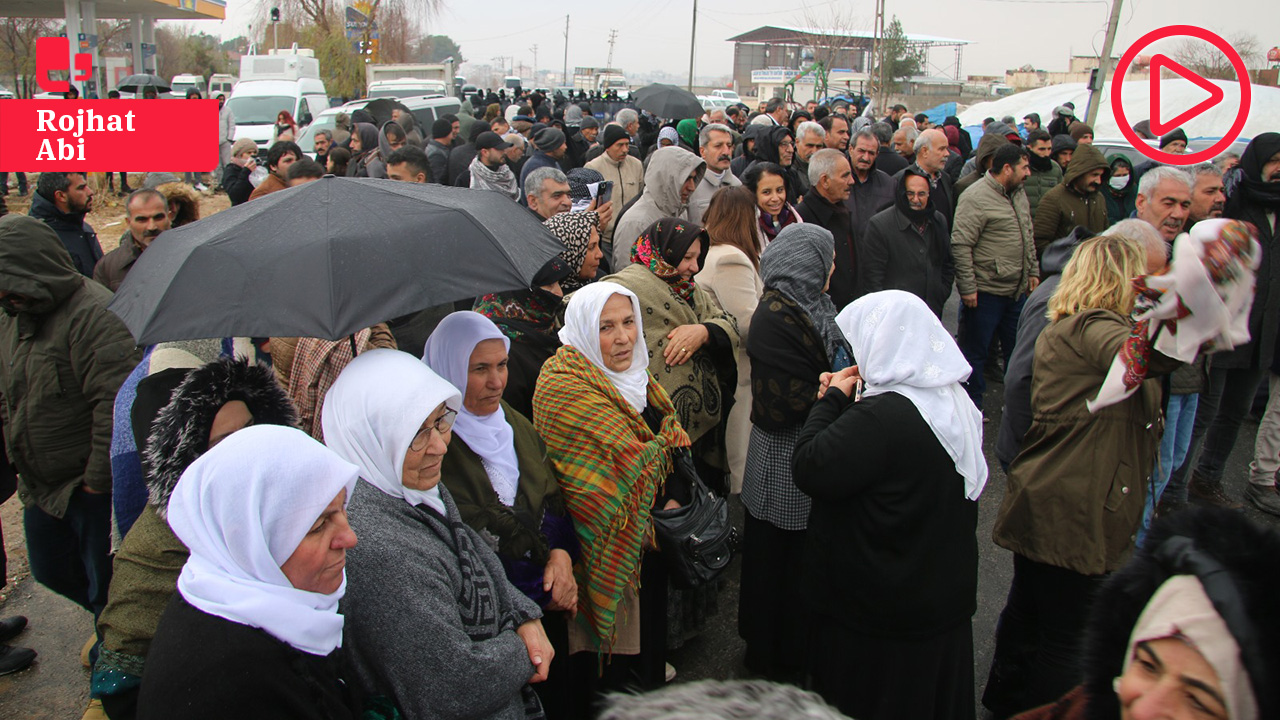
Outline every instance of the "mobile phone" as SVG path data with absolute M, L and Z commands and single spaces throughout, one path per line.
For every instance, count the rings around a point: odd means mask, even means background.
M 596 195 L 597 203 L 596 207 L 599 207 L 610 201 L 613 187 L 612 181 L 603 181 L 599 183 Z

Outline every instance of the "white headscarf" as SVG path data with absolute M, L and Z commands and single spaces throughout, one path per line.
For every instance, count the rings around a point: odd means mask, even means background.
M 256 425 L 233 433 L 190 465 L 176 485 L 167 508 L 168 524 L 191 553 L 178 578 L 177 587 L 185 601 L 203 612 L 264 631 L 303 652 L 324 657 L 342 644 L 343 617 L 336 612 L 347 582 L 328 595 L 294 588 L 281 569 L 333 498 L 344 488 L 349 502 L 359 471 L 298 429 L 274 425 Z
M 864 397 L 893 392 L 910 399 L 954 462 L 957 471 L 964 479 L 967 499 L 977 500 L 989 475 L 982 449 L 982 416 L 959 384 L 969 377 L 971 369 L 951 336 L 924 302 L 913 294 L 898 290 L 889 290 L 862 296 L 839 313 L 835 321 L 850 343 L 865 385 Z
M 470 357 L 479 343 L 486 340 L 501 340 L 506 350 L 510 350 L 510 341 L 489 318 L 472 311 L 458 311 L 445 317 L 428 338 L 422 361 L 465 396 L 469 379 Z M 478 416 L 467 409 L 464 402 L 453 427 L 454 433 L 483 460 L 493 488 L 501 501 L 508 506 L 514 505 L 519 479 L 519 466 L 514 444 L 514 433 L 501 406 L 488 416 Z
M 458 391 L 419 360 L 404 352 L 387 349 L 375 349 L 360 354 L 344 368 L 326 396 L 321 416 L 326 444 L 340 456 L 358 467 L 360 477 L 388 495 L 404 499 L 412 505 L 425 504 L 442 514 L 447 513 L 437 485 L 425 491 L 408 488 L 402 484 L 402 473 L 406 454 L 421 425 L 442 402 L 455 411 L 461 407 L 461 397 Z
M 559 331 L 559 338 L 564 345 L 572 346 L 600 369 L 638 414 L 647 406 L 648 369 L 649 361 L 642 323 L 642 316 L 637 296 L 622 285 L 612 282 L 595 282 L 572 293 L 566 306 L 564 327 Z M 630 298 L 634 314 L 637 337 L 630 367 L 620 372 L 610 370 L 604 363 L 599 340 L 601 315 L 605 304 L 615 293 Z

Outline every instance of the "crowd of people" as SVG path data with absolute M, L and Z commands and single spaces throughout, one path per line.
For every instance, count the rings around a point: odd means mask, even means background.
M 591 105 L 532 93 L 503 106 L 478 97 L 424 129 L 402 109 L 380 126 L 356 110 L 303 153 L 285 113 L 259 173 L 253 142 L 230 144 L 221 184 L 236 205 L 316 180 L 432 183 L 501 194 L 562 244 L 524 289 L 504 289 L 380 322 L 348 338 L 219 338 L 139 346 L 106 304 L 172 227 L 201 221 L 180 177 L 157 173 L 129 195 L 121 245 L 105 255 L 85 217 L 95 196 L 83 173 L 42 173 L 30 215 L 0 217 L 0 402 L 7 483 L 19 493 L 33 578 L 94 614 L 95 630 L 82 655 L 92 672 L 89 717 L 604 718 L 771 715 L 881 719 L 976 717 L 973 617 L 978 604 L 978 503 L 991 476 L 983 446 L 992 401 L 1002 406 L 995 456 L 1008 477 L 992 540 L 1013 553 L 1013 574 L 981 703 L 994 718 L 1195 717 L 1248 720 L 1280 714 L 1275 598 L 1280 534 L 1245 519 L 1221 485 L 1225 461 L 1265 377 L 1270 389 L 1244 501 L 1280 516 L 1280 354 L 1274 352 L 1280 323 L 1280 133 L 1259 134 L 1231 167 L 1159 165 L 1096 152 L 1091 130 L 1064 105 L 1043 130 L 1037 115 L 988 121 L 976 144 L 953 116 L 936 126 L 898 104 L 880 121 L 844 102 L 795 108 L 777 99 L 672 122 L 630 109 L 597 119 Z M 678 674 L 666 658 L 724 609 L 720 582 L 682 583 L 654 526 L 663 513 L 694 504 L 702 486 L 745 507 L 737 617 L 748 672 L 766 681 L 663 687 Z M 28 667 L 33 651 L 3 645 L 0 673 Z M 0 620 L 0 643 L 20 633 L 26 619 Z M 955 334 L 941 320 L 954 294 L 961 307 Z M 1186 149 L 1184 132 L 1159 139 L 1165 150 Z

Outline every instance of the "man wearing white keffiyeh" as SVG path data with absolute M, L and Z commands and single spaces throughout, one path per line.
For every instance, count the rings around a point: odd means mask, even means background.
M 514 200 L 518 200 L 519 192 L 518 181 L 510 166 L 506 164 L 505 151 L 513 146 L 501 138 L 497 133 L 489 131 L 480 133 L 476 140 L 476 155 L 468 167 L 471 179 L 470 184 L 471 189 L 490 190 L 504 194 Z

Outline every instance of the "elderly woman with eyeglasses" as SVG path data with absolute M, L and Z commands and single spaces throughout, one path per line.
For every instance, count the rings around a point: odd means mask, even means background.
M 349 554 L 346 593 L 341 608 L 346 620 L 344 638 L 354 684 L 365 711 L 406 718 L 500 718 L 506 720 L 543 716 L 542 706 L 529 684 L 545 680 L 554 652 L 540 624 L 541 608 L 508 581 L 502 564 L 486 538 L 463 522 L 454 499 L 441 483 L 443 461 L 462 402 L 460 392 L 412 355 L 392 350 L 374 350 L 359 355 L 343 371 L 327 395 L 322 418 L 326 444 L 340 456 L 360 468 L 361 481 L 353 492 L 349 512 L 351 526 L 360 537 L 359 552 Z

